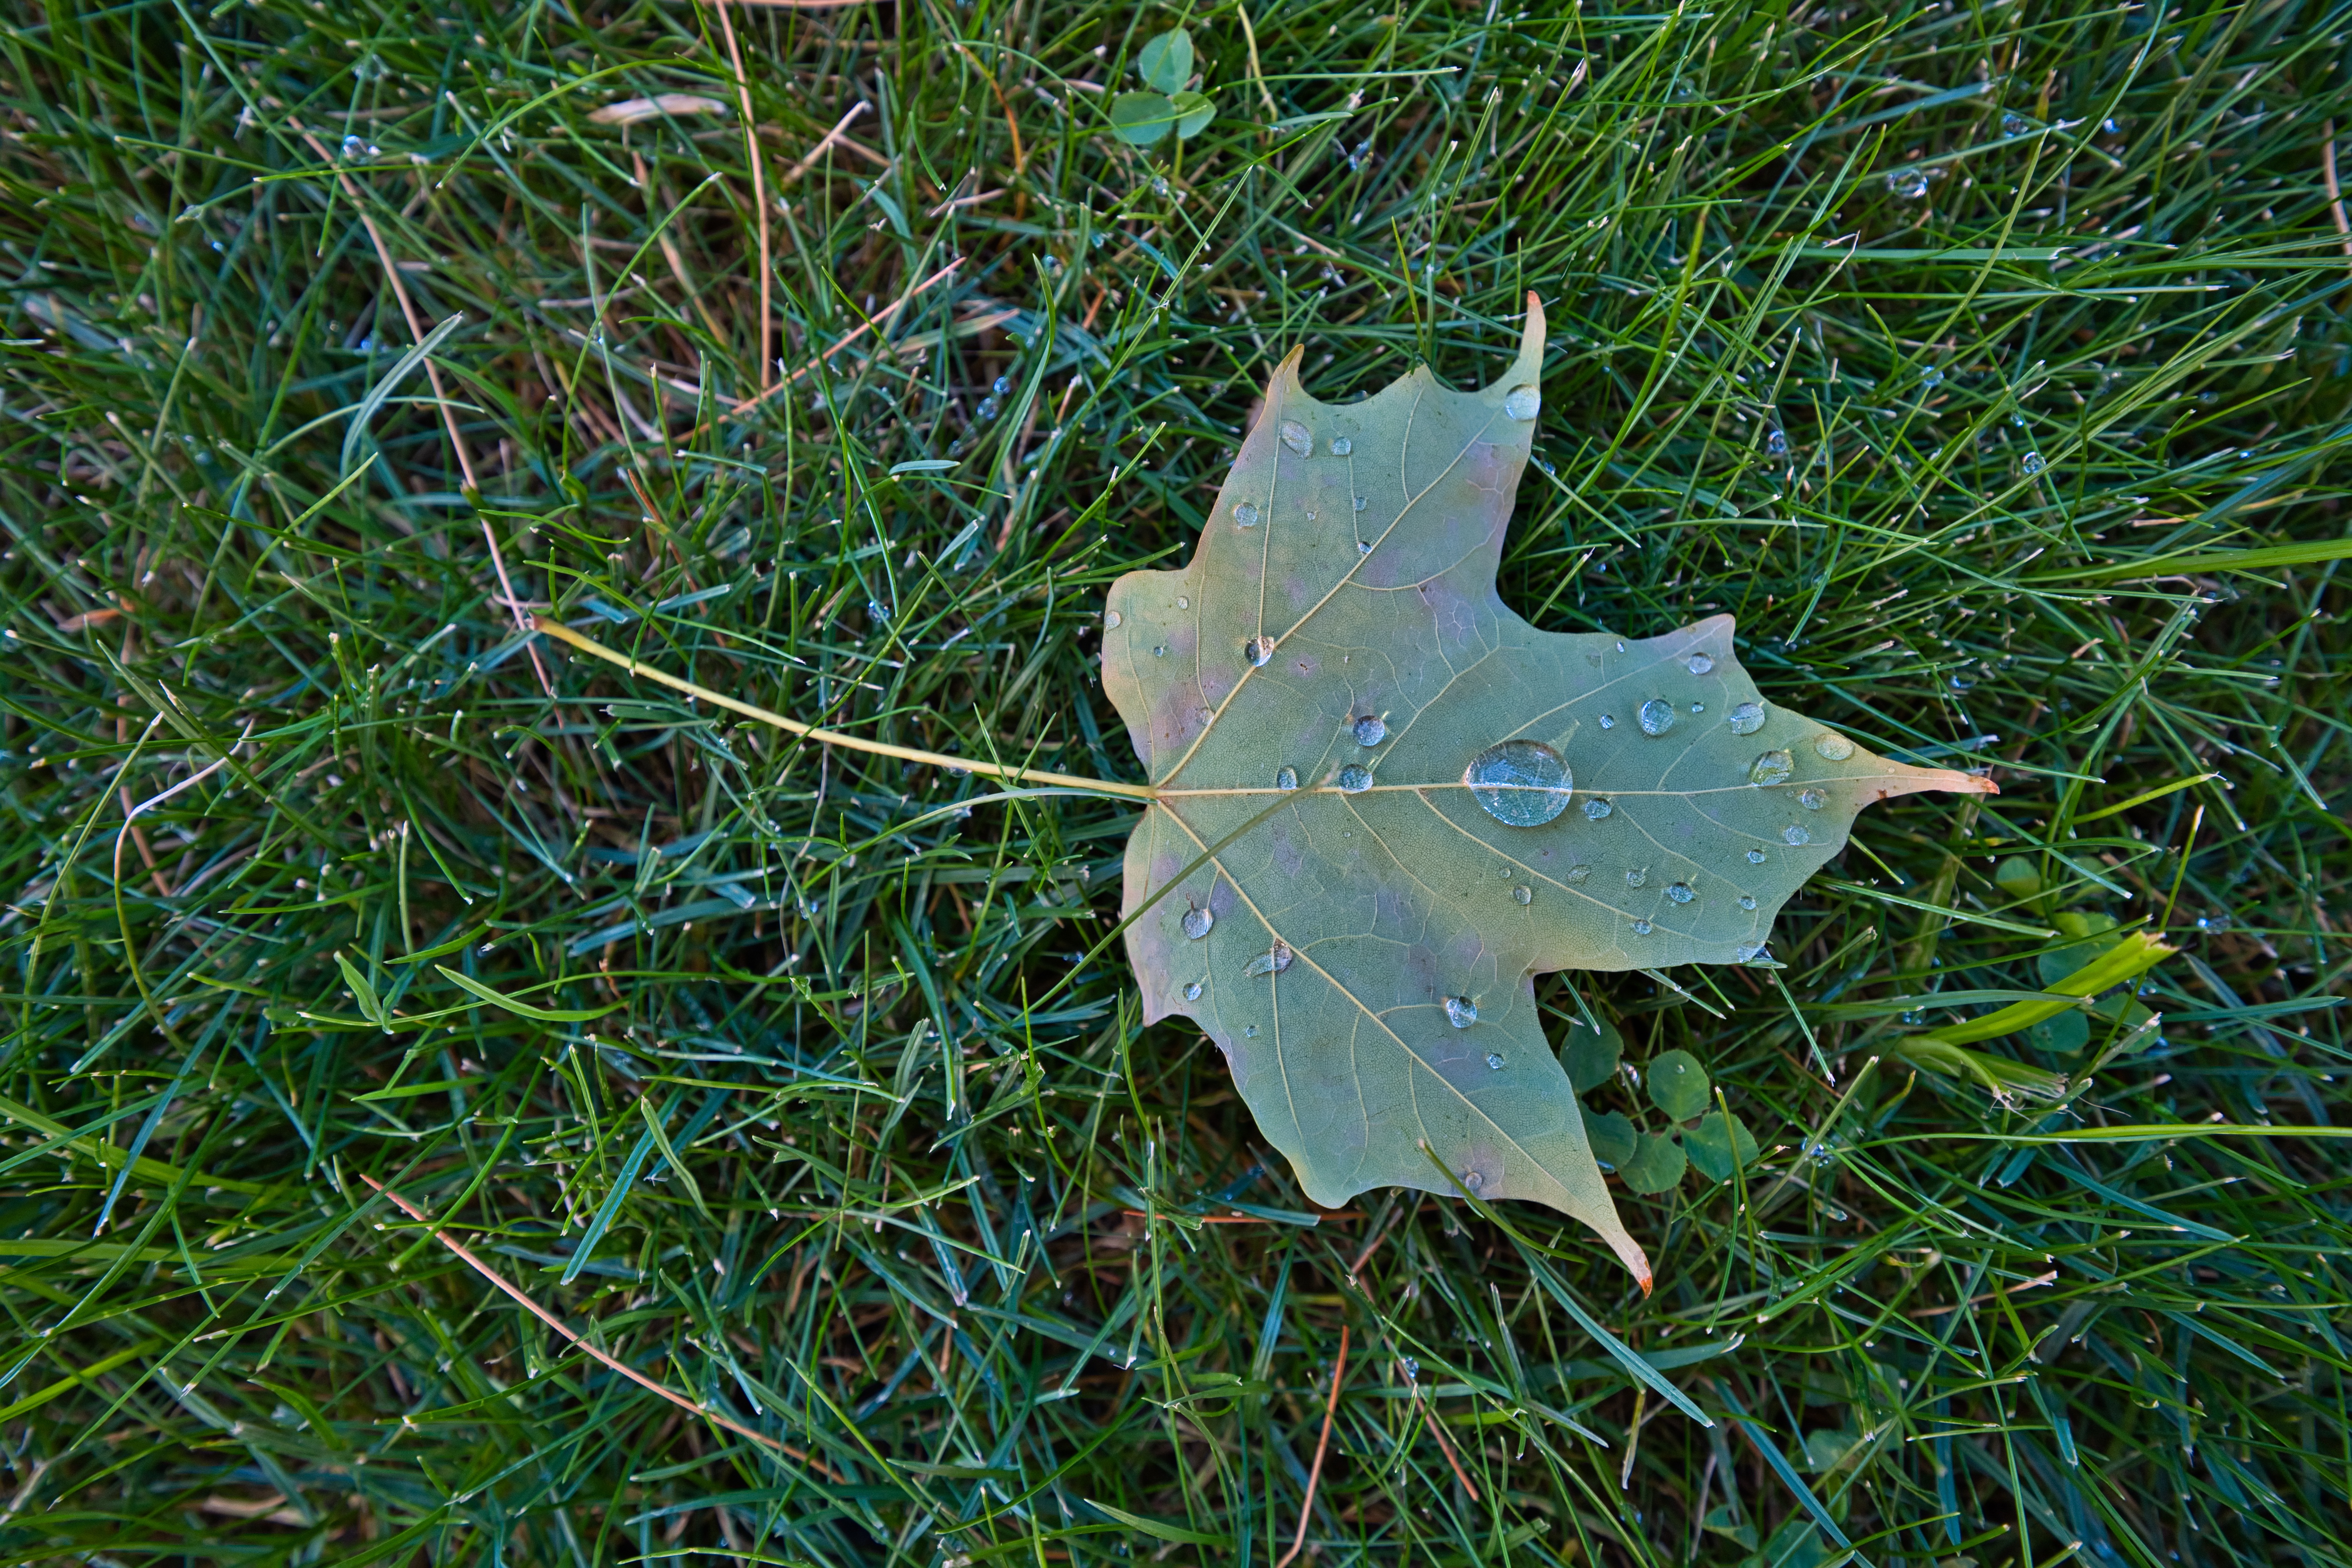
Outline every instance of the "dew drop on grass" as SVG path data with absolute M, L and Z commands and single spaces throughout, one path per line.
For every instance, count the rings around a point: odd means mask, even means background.
M 1703 676 L 1710 673 L 1714 667 L 1714 659 L 1706 652 L 1696 652 L 1691 655 L 1687 662 L 1687 668 L 1694 676 Z
M 1534 741 L 1517 739 L 1502 742 L 1479 752 L 1467 766 L 1462 778 L 1479 805 L 1498 821 L 1516 826 L 1536 826 L 1551 822 L 1566 809 L 1571 797 L 1572 781 L 1567 762 L 1552 748 Z
M 1651 933 L 1654 928 L 1651 922 L 1645 919 L 1636 919 L 1632 923 L 1631 929 L 1635 935 L 1645 936 Z
M 1187 1001 L 1197 1001 L 1202 994 L 1203 988 L 1200 982 L 1190 983 L 1184 987 L 1183 995 Z
M 1810 810 L 1821 810 L 1825 805 L 1827 798 L 1825 793 L 1818 789 L 1808 788 L 1800 792 L 1797 797 L 1800 805 Z
M 1271 639 L 1261 637 L 1253 637 L 1245 643 L 1244 652 L 1248 663 L 1255 668 L 1262 668 L 1272 659 L 1274 649 Z
M 1341 769 L 1336 781 L 1339 788 L 1342 793 L 1360 793 L 1369 788 L 1372 782 L 1372 776 L 1369 770 L 1358 764 L 1349 764 Z
M 1285 420 L 1280 425 L 1279 431 L 1282 444 L 1297 455 L 1305 456 L 1311 454 L 1313 447 L 1312 435 L 1304 425 L 1295 420 Z
M 1644 733 L 1654 736 L 1663 735 L 1672 727 L 1675 717 L 1672 705 L 1662 699 L 1652 699 L 1642 705 L 1637 713 L 1637 721 Z
M 1587 799 L 1581 809 L 1588 819 L 1596 822 L 1607 817 L 1614 811 L 1613 803 L 1606 797 L 1596 796 Z
M 2028 451 L 2021 462 L 2024 473 L 2030 476 L 2041 474 L 2046 467 L 2045 460 L 2038 451 Z
M 1696 895 L 1694 889 L 1686 882 L 1677 881 L 1669 885 L 1665 891 L 1668 899 L 1678 904 L 1687 904 L 1693 901 Z
M 1013 381 L 1008 376 L 1000 375 L 994 379 L 991 389 L 996 396 L 1003 397 L 1010 395 L 1013 389 Z
M 1261 520 L 1259 509 L 1252 502 L 1243 501 L 1236 504 L 1233 510 L 1234 518 L 1238 526 L 1245 529 L 1255 527 Z
M 1767 858 L 1765 851 L 1759 848 L 1750 848 L 1746 853 L 1746 858 L 1751 864 L 1760 865 L 1764 863 Z
M 1500 1071 L 1506 1064 L 1504 1057 L 1498 1053 L 1489 1053 L 1486 1058 L 1486 1064 L 1490 1071 Z
M 1759 703 L 1749 701 L 1737 704 L 1728 712 L 1726 721 L 1736 735 L 1752 735 L 1762 728 L 1766 716 L 1765 708 Z
M 1828 761 L 1843 761 L 1852 757 L 1855 749 L 1853 743 L 1847 738 L 1835 732 L 1825 731 L 1815 739 L 1813 745 L 1817 754 Z
M 1923 368 L 1920 374 L 1921 384 L 1930 388 L 1940 386 L 1945 379 L 1945 374 L 1939 366 L 1931 364 Z
M 1180 921 L 1184 934 L 1190 940 L 1201 940 L 1209 933 L 1214 923 L 1213 912 L 1206 907 L 1195 906 L 1189 909 Z
M 1772 750 L 1759 754 L 1751 763 L 1748 771 L 1748 782 L 1756 786 L 1776 785 L 1786 782 L 1793 774 L 1794 758 L 1786 750 Z
M 1286 793 L 1297 790 L 1298 786 L 1298 777 L 1295 769 L 1286 765 L 1279 768 L 1275 776 L 1275 787 L 1278 790 Z
M 2014 112 L 2004 113 L 2000 122 L 2000 133 L 2005 138 L 2012 138 L 2025 133 L 2030 128 L 2030 122 L 2023 117 Z
M 1444 999 L 1444 1005 L 1449 1022 L 1457 1029 L 1465 1028 L 1475 1023 L 1478 1016 L 1475 1004 L 1466 997 L 1448 996 Z
M 1738 905 L 1743 910 L 1753 911 L 1758 906 L 1758 900 L 1751 895 L 1742 895 L 1738 900 Z
M 1117 630 L 1122 625 L 1122 618 L 1118 611 L 1114 610 L 1105 612 L 1104 620 L 1105 630 Z
M 1352 442 L 1347 436 L 1333 437 L 1329 443 L 1329 451 L 1333 456 L 1345 457 L 1350 455 L 1352 448 Z
M 1924 171 L 1913 167 L 1891 171 L 1886 177 L 1887 187 L 1894 195 L 1905 199 L 1917 199 L 1925 196 L 1928 188 L 1928 177 Z
M 1388 731 L 1384 721 L 1377 715 L 1368 715 L 1356 720 L 1352 726 L 1353 736 L 1359 745 L 1370 747 L 1381 743 L 1387 737 Z
M 1514 888 L 1512 895 L 1516 902 L 1523 906 L 1531 904 L 1533 894 L 1531 888 L 1525 885 L 1520 885 Z
M 1790 825 L 1783 829 L 1781 836 L 1784 842 L 1791 846 L 1802 846 L 1811 842 L 1811 836 L 1808 830 L 1801 826 Z
M 1786 456 L 1790 449 L 1787 438 L 1783 431 L 1776 428 L 1767 432 L 1766 447 L 1769 454 L 1772 456 Z
M 1624 882 L 1629 889 L 1639 889 L 1645 886 L 1647 878 L 1646 868 L 1631 869 L 1624 873 Z
M 1537 417 L 1541 406 L 1541 396 L 1538 389 L 1531 384 L 1522 384 L 1512 389 L 1506 396 L 1503 405 L 1505 413 L 1511 418 L 1517 421 L 1530 421 Z
M 1255 977 L 1278 973 L 1287 969 L 1293 962 L 1294 953 L 1286 943 L 1276 942 L 1270 950 L 1253 958 L 1244 970 L 1246 976 Z
M 1591 873 L 1591 867 L 1584 864 L 1578 864 L 1570 867 L 1565 874 L 1565 879 L 1571 885 L 1580 884 L 1588 880 Z

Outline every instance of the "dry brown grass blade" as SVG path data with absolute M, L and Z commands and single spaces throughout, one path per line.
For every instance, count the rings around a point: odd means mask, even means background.
M 1324 1418 L 1303 1499 L 1297 1529 L 1292 1546 L 1276 1566 L 1286 1568 L 1303 1550 L 1336 1414 L 1336 1406 L 1344 1377 L 1351 1329 L 1343 1323 L 1339 1348 L 1335 1363 Z

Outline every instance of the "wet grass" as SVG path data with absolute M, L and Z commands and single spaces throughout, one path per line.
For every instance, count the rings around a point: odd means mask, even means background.
M 1671 9 L 915 7 L 171 5 L 18 6 L 1 37 L 0 242 L 6 1031 L 0 1047 L 0 1551 L 23 1563 L 2344 1563 L 2347 1159 L 2317 1129 L 2345 1106 L 2343 446 L 2352 257 L 2327 139 L 2352 120 L 2343 13 L 2311 4 Z M 1524 289 L 1551 311 L 1544 424 L 1508 548 L 1505 595 L 1541 626 L 1647 634 L 1726 609 L 1766 691 L 1904 755 L 1991 767 L 2000 796 L 1881 806 L 1779 926 L 1780 969 L 1554 976 L 1544 998 L 1619 1026 L 1633 1061 L 1690 1050 L 1766 1145 L 1741 1182 L 1621 1199 L 1660 1277 L 1645 1300 L 1597 1245 L 1543 1216 L 1378 1192 L 1315 1224 L 1197 1033 L 1143 1028 L 1109 930 L 1131 805 L 1077 795 L 972 805 L 984 780 L 794 742 L 518 634 L 511 598 L 719 690 L 898 744 L 1124 780 L 1136 767 L 1092 668 L 1105 584 L 1189 549 L 1260 382 L 1295 342 L 1323 395 L 1377 387 L 1422 359 L 1465 384 L 1506 362 Z M 2179 947 L 2081 1042 L 2043 1029 L 1976 1045 L 2014 1092 L 1919 1069 L 1915 1031 L 2064 973 L 2033 930 L 2063 914 L 2148 923 Z M 1193 141 L 1136 150 L 1105 132 L 1144 38 L 1188 16 L 1219 117 Z M 385 1184 L 579 1338 L 499 1292 L 374 1184 Z

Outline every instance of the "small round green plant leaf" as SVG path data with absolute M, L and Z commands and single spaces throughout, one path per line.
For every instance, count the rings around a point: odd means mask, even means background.
M 1670 1191 L 1680 1180 L 1688 1163 L 1683 1149 L 1671 1138 L 1656 1133 L 1643 1133 L 1633 1156 L 1619 1171 L 1627 1186 L 1635 1193 L 1652 1195 Z
M 1181 140 L 1188 140 L 1197 135 L 1209 125 L 1214 117 L 1213 102 L 1207 95 L 1192 91 L 1178 91 L 1171 96 L 1171 103 L 1176 115 L 1176 133 Z
M 2025 1032 L 2027 1040 L 2037 1048 L 2062 1054 L 2073 1054 L 2080 1051 L 2088 1041 L 2090 1031 L 2089 1020 L 2081 1010 L 2071 1010 L 2042 1020 L 2030 1026 Z
M 1623 1049 L 1622 1036 L 1612 1023 L 1601 1018 L 1599 1034 L 1580 1026 L 1571 1030 L 1562 1059 L 1574 1091 L 1580 1095 L 1598 1088 L 1616 1076 Z
M 1994 868 L 1992 879 L 1997 886 L 2012 898 L 2022 900 L 2038 896 L 2042 889 L 2042 881 L 2034 862 L 2023 857 L 2011 856 L 2002 859 Z
M 1146 84 L 1162 94 L 1176 94 L 1190 80 L 1193 70 L 1194 49 L 1187 29 L 1178 27 L 1156 36 L 1145 42 L 1138 57 L 1138 73 Z
M 1706 1075 L 1697 1059 L 1685 1051 L 1671 1050 L 1654 1058 L 1647 1068 L 1647 1089 L 1653 1101 L 1671 1121 L 1683 1121 L 1702 1114 L 1709 1107 L 1710 1085 Z
M 1690 1163 L 1705 1179 L 1718 1184 L 1728 1180 L 1737 1169 L 1743 1168 L 1757 1159 L 1760 1147 L 1738 1114 L 1727 1115 L 1718 1109 L 1710 1110 L 1683 1134 L 1682 1145 Z
M 1114 135 L 1133 145 L 1149 146 L 1164 139 L 1175 123 L 1178 112 L 1170 98 L 1158 92 L 1131 91 L 1119 94 L 1113 101 L 1109 111 Z
M 1595 1113 L 1588 1109 L 1583 1111 L 1583 1122 L 1587 1140 L 1594 1159 L 1612 1169 L 1621 1169 L 1635 1156 L 1639 1135 L 1631 1120 L 1621 1112 Z

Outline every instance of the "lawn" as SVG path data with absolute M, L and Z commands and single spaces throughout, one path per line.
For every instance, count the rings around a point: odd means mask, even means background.
M 2352 12 L 2318 5 L 777 5 L 19 2 L 0 31 L 0 1562 L 58 1563 L 1034 1563 L 2158 1565 L 2352 1562 L 2347 1098 L 2347 445 L 2352 237 L 2337 179 Z M 1530 289 L 1549 315 L 1540 420 L 1502 560 L 1503 598 L 1540 628 L 1647 637 L 1720 612 L 1764 695 L 1908 762 L 1989 772 L 2000 794 L 1888 801 L 1782 912 L 1761 963 L 1540 977 L 1554 1046 L 1592 1052 L 1591 1115 L 1662 1127 L 1650 1065 L 1686 1051 L 1761 1145 L 1745 1171 L 1611 1187 L 1657 1275 L 1647 1296 L 1590 1231 L 1547 1209 L 1380 1188 L 1318 1212 L 1239 1101 L 1221 1052 L 1182 1017 L 1148 1026 L 1116 927 L 1133 800 L 1091 789 L 1008 797 L 990 767 L 1142 780 L 1100 680 L 1106 589 L 1189 557 L 1269 374 L 1297 345 L 1308 390 L 1340 403 L 1422 366 L 1468 388 L 1508 366 Z M 708 692 L 979 771 L 813 742 L 529 630 L 538 613 Z M 2126 952 L 2092 1009 L 1969 1025 Z

